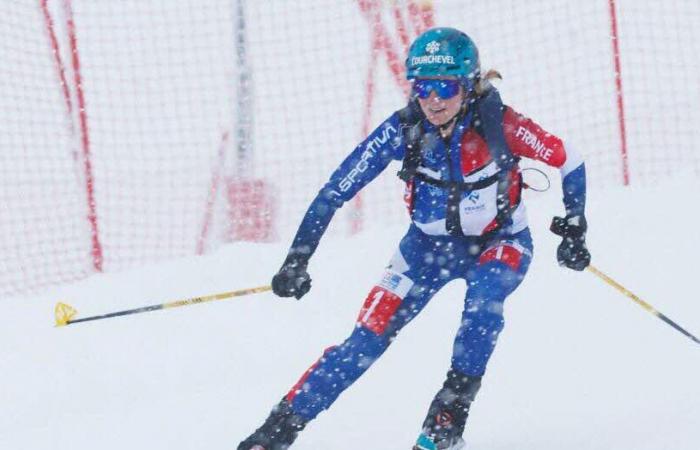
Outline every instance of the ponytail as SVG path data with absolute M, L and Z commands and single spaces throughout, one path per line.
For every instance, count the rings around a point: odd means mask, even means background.
M 498 71 L 494 69 L 489 69 L 484 76 L 479 79 L 475 87 L 476 94 L 479 96 L 483 95 L 491 86 L 490 80 L 495 79 L 502 80 L 502 75 Z

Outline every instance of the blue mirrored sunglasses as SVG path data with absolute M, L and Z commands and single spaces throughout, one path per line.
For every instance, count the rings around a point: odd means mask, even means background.
M 429 97 L 431 92 L 434 91 L 439 98 L 448 99 L 453 97 L 459 93 L 460 81 L 451 79 L 416 79 L 413 84 L 414 93 L 421 99 L 425 99 Z

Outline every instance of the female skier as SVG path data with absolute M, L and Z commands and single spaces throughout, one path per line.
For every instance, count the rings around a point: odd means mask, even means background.
M 582 157 L 556 137 L 501 103 L 499 94 L 481 74 L 477 49 L 469 36 L 453 28 L 433 28 L 422 34 L 412 43 L 406 62 L 407 77 L 412 83 L 412 94 L 407 107 L 394 113 L 364 140 L 342 163 L 308 208 L 281 269 L 272 279 L 272 287 L 277 296 L 302 298 L 312 286 L 306 267 L 335 212 L 395 160 L 404 162 L 399 175 L 406 183 L 405 197 L 412 222 L 378 284 L 371 289 L 357 318 L 353 332 L 342 344 L 328 348 L 282 399 L 259 429 L 238 446 L 238 450 L 286 450 L 306 424 L 327 408 L 385 351 L 399 331 L 424 308 L 434 294 L 450 281 L 463 278 L 468 286 L 461 323 L 454 342 L 451 366 L 430 407 L 413 450 L 462 449 L 466 418 L 503 325 L 503 303 L 523 280 L 531 260 L 533 247 L 521 195 L 523 185 L 518 165 L 520 157 L 531 158 L 561 169 L 565 217 L 553 219 L 552 230 L 564 238 L 557 251 L 558 263 L 575 270 L 583 270 L 591 260 L 585 244 L 585 171 Z

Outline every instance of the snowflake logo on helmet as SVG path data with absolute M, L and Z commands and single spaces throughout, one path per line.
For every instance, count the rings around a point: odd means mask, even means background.
M 432 41 L 427 44 L 425 49 L 428 53 L 433 54 L 440 50 L 440 43 L 436 41 Z

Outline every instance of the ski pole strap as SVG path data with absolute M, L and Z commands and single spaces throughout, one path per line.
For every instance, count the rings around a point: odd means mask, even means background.
M 610 285 L 637 303 L 650 313 L 654 315 L 675 329 L 695 342 L 700 344 L 700 340 L 696 337 L 684 329 L 675 322 L 657 310 L 649 304 L 604 273 L 598 269 L 591 265 L 588 265 L 587 270 L 594 274 Z

